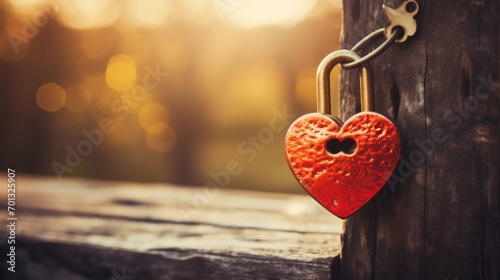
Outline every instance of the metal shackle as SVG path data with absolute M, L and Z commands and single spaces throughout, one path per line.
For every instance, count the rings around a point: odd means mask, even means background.
M 318 66 L 316 78 L 317 82 L 317 111 L 326 114 L 331 114 L 330 95 L 330 75 L 332 70 L 337 64 L 351 62 L 360 59 L 359 55 L 352 51 L 348 50 L 338 50 L 327 55 Z M 361 111 L 373 111 L 374 108 L 373 103 L 373 95 L 372 72 L 369 64 L 360 65 L 360 81 Z

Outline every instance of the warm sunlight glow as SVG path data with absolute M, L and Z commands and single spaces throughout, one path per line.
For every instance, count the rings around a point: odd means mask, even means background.
M 144 0 L 140 1 L 136 0 L 126 0 L 124 4 L 125 4 L 125 10 L 128 17 L 128 20 L 132 20 L 136 25 L 140 26 L 151 27 L 158 26 L 165 22 L 168 12 L 167 1 L 161 0 Z
M 190 58 L 188 53 L 184 45 L 180 41 L 174 40 L 170 40 L 161 45 L 157 50 L 157 54 L 160 61 L 167 71 L 171 71 L 176 72 L 182 70 L 188 63 Z
M 66 94 L 66 100 L 64 106 L 68 111 L 75 113 L 79 113 L 83 112 L 87 110 L 91 102 L 92 96 L 90 91 L 86 88 L 80 85 L 73 85 L 65 88 Z
M 176 139 L 176 134 L 173 128 L 164 123 L 157 123 L 149 128 L 147 131 L 147 143 L 149 147 L 153 150 L 157 152 L 162 153 L 166 152 L 172 149 L 175 143 Z
M 36 101 L 38 106 L 44 110 L 49 112 L 53 112 L 59 110 L 64 106 L 65 100 L 65 95 L 66 95 L 65 91 L 62 87 L 55 83 L 46 83 L 38 88 L 36 95 Z
M 216 116 L 218 123 L 226 125 L 244 122 L 249 122 L 248 116 L 252 116 L 251 120 L 257 123 L 262 121 L 267 122 L 269 117 L 266 114 L 284 102 L 286 90 L 286 80 L 279 68 L 272 64 L 256 64 L 258 65 L 248 66 L 237 71 L 227 79 L 227 89 L 218 97 L 214 97 L 215 105 L 213 114 Z
M 113 124 L 115 128 L 112 133 L 106 135 L 105 139 L 114 145 L 121 146 L 126 146 L 131 145 L 137 142 L 140 130 L 136 122 L 131 118 L 122 119 L 118 118 L 113 119 Z
M 117 92 L 109 87 L 103 87 L 94 93 L 94 104 L 96 104 L 99 111 L 107 115 L 111 115 L 114 114 L 113 109 L 112 111 L 111 104 L 116 100 L 120 98 L 120 93 Z M 98 114 L 94 114 L 94 118 L 97 122 L 101 117 L 102 119 L 102 115 Z
M 107 85 L 111 88 L 118 91 L 125 91 L 131 89 L 135 83 L 136 79 L 136 67 L 135 63 L 133 59 L 126 55 L 121 54 L 112 57 L 109 61 L 107 67 L 105 76 Z
M 43 6 L 46 1 L 47 0 L 8 0 L 7 2 L 15 8 L 18 12 L 25 13 L 33 12 Z
M 298 103 L 304 110 L 309 111 L 316 111 L 316 68 L 305 68 L 299 72 L 296 79 L 295 92 Z M 340 117 L 340 113 L 339 84 L 340 75 L 339 71 L 340 67 L 333 67 L 330 78 L 330 95 L 332 115 Z
M 295 88 L 295 92 L 298 100 L 298 104 L 307 109 L 307 111 L 312 111 L 316 110 L 316 80 L 313 75 L 312 77 L 304 77 L 299 79 L 296 84 Z
M 151 103 L 144 106 L 140 109 L 138 120 L 141 127 L 146 130 L 152 126 L 158 123 L 168 123 L 169 118 L 169 114 L 166 108 L 161 105 L 157 103 Z
M 65 26 L 75 29 L 83 29 L 103 27 L 111 25 L 116 21 L 120 14 L 120 3 L 114 0 L 72 0 L 62 5 L 61 3 L 60 19 Z
M 116 43 L 116 39 L 112 36 L 111 37 L 108 30 L 102 29 L 95 29 L 84 32 L 81 41 L 81 47 L 83 52 L 88 58 L 95 59 L 104 59 L 109 56 L 115 43 Z
M 190 0 L 188 1 L 180 1 L 176 2 L 176 13 L 172 15 L 177 18 L 186 21 L 195 22 L 200 23 L 205 21 L 207 17 L 211 15 L 205 11 L 209 8 L 211 12 L 213 9 L 214 2 L 209 1 L 205 0 Z
M 327 1 L 334 9 L 341 10 L 343 5 L 342 4 L 342 0 L 329 0 Z
M 151 41 L 149 36 L 143 32 L 136 32 L 134 33 L 128 33 L 122 37 L 120 44 L 120 51 L 127 54 L 133 58 L 139 64 L 149 58 L 151 51 Z
M 307 17 L 317 2 L 314 0 L 274 0 L 270 1 L 266 0 L 257 0 L 245 1 L 241 1 L 233 1 L 234 5 L 228 5 L 218 8 L 217 11 L 222 20 L 227 17 L 229 21 L 240 27 L 247 28 L 257 27 L 263 25 L 281 25 L 288 26 L 296 24 Z

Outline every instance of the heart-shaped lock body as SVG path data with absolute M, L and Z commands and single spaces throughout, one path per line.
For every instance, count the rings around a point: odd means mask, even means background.
M 304 189 L 325 208 L 340 218 L 346 218 L 354 213 L 370 200 L 380 189 L 392 173 L 398 161 L 400 147 L 399 134 L 394 124 L 387 118 L 377 113 L 369 112 L 361 112 L 348 119 L 343 126 L 341 121 L 325 114 L 315 113 L 305 115 L 293 122 L 286 136 L 286 154 L 289 165 L 294 175 Z M 352 142 L 353 139 L 354 145 L 348 145 L 346 150 L 341 150 L 343 142 Z
M 325 58 L 318 69 L 318 110 L 322 113 L 313 113 L 302 116 L 293 122 L 287 133 L 285 143 L 285 150 L 288 163 L 295 177 L 304 189 L 318 202 L 329 211 L 341 218 L 347 218 L 358 210 L 370 200 L 382 187 L 393 172 L 399 158 L 400 148 L 400 140 L 398 131 L 393 122 L 384 116 L 375 112 L 365 111 L 354 115 L 343 124 L 339 119 L 324 113 L 329 111 L 329 75 L 332 68 L 338 63 L 354 61 L 359 58 L 355 53 L 343 50 L 332 53 Z M 371 73 L 368 65 L 364 65 L 361 71 L 362 108 L 371 109 Z

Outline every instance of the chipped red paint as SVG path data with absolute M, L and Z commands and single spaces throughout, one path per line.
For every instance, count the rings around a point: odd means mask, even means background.
M 343 126 L 341 121 L 331 116 L 318 113 L 313 113 L 302 116 L 291 125 L 286 136 L 285 146 L 287 161 L 294 175 L 304 189 L 325 208 L 340 218 L 347 218 L 358 210 L 372 198 L 382 187 L 392 173 L 398 161 L 400 153 L 400 140 L 398 131 L 392 121 L 382 115 L 372 112 L 361 112 L 351 117 Z M 345 154 L 341 152 L 337 154 L 330 154 L 325 147 L 330 138 L 342 141 L 349 138 L 355 140 L 356 148 L 352 154 Z

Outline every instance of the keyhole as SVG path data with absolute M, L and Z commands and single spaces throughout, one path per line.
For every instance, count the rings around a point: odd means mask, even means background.
M 413 12 L 417 9 L 417 5 L 413 2 L 410 2 L 406 4 L 405 8 L 408 13 L 412 13 Z
M 356 147 L 356 142 L 352 139 L 348 138 L 341 141 L 337 139 L 331 139 L 326 143 L 326 147 L 327 151 L 331 154 L 337 154 L 341 152 L 345 154 L 351 154 L 355 151 Z

